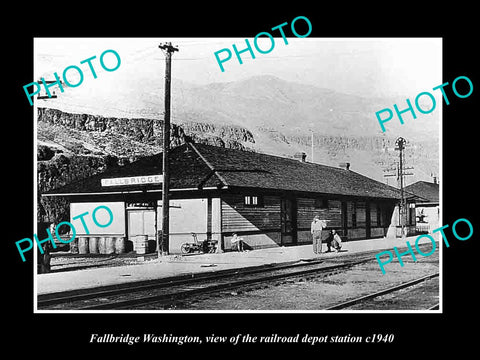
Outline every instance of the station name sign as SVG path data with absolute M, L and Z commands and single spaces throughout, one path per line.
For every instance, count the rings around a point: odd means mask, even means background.
M 117 178 L 111 178 L 101 179 L 101 185 L 105 187 L 110 186 L 126 186 L 133 185 L 156 184 L 161 184 L 163 181 L 163 175 L 146 175 L 142 176 L 125 177 Z

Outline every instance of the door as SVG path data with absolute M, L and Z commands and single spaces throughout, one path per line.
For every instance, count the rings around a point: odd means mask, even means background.
M 369 239 L 371 238 L 371 215 L 370 208 L 371 204 L 368 200 L 366 203 L 365 209 L 366 225 L 366 238 Z
M 339 235 L 346 239 L 348 239 L 348 215 L 349 217 L 347 203 L 346 201 L 342 201 L 341 204 L 341 222 L 343 231 L 344 232 Z
M 128 218 L 128 240 L 133 241 L 135 236 L 140 235 L 147 235 L 149 241 L 151 240 L 155 241 L 155 210 L 128 210 L 127 214 Z
M 296 207 L 296 199 L 290 198 L 281 199 L 281 245 L 293 245 L 297 243 L 297 230 Z

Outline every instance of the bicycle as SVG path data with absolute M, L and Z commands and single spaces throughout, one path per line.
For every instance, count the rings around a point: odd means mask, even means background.
M 196 233 L 194 232 L 190 232 L 193 238 L 193 242 L 186 242 L 181 245 L 181 253 L 186 254 L 198 252 L 201 253 L 215 253 L 216 249 L 217 241 L 215 240 L 210 240 L 206 239 L 200 242 Z

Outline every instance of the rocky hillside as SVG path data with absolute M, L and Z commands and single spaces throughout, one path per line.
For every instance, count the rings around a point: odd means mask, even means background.
M 150 119 L 131 119 L 100 116 L 96 115 L 67 113 L 56 109 L 38 108 L 37 139 L 38 137 L 37 159 L 38 194 L 104 171 L 110 167 L 121 166 L 142 156 L 161 152 L 161 145 L 163 141 L 162 121 Z M 173 148 L 188 141 L 244 150 L 254 143 L 253 135 L 247 130 L 234 126 L 218 126 L 191 122 L 180 126 L 172 123 L 170 143 Z M 43 198 L 38 196 L 38 221 L 58 221 L 68 220 L 68 204 L 61 198 Z
M 162 128 L 163 124 L 162 120 L 139 118 L 126 118 L 106 117 L 98 115 L 69 113 L 50 108 L 38 108 L 38 138 L 39 144 L 52 147 L 73 154 L 110 155 L 128 157 L 138 157 L 160 152 L 163 141 Z M 191 141 L 244 150 L 254 143 L 253 135 L 247 130 L 234 125 L 217 125 L 191 122 L 187 122 L 181 125 L 171 124 L 171 147 L 179 146 L 187 141 Z
M 376 180 L 394 186 L 398 186 L 396 177 L 387 178 L 383 175 L 396 173 L 390 169 L 395 169 L 399 159 L 399 153 L 395 148 L 395 138 L 383 136 L 370 136 L 356 137 L 315 134 L 313 138 L 314 150 L 314 161 L 327 165 L 336 166 L 342 162 L 351 162 L 351 170 L 358 172 Z M 404 168 L 411 168 L 406 172 L 414 174 L 405 178 L 406 185 L 422 180 L 431 182 L 434 176 L 438 178 L 439 174 L 439 142 L 433 139 L 429 141 L 420 141 L 408 140 L 404 156 Z M 311 148 L 312 140 L 311 136 L 292 135 L 282 136 L 280 141 L 294 144 L 302 151 L 307 153 L 307 159 L 311 158 Z M 278 138 L 279 134 L 273 135 Z
M 116 157 L 110 155 L 104 156 L 80 155 L 73 155 L 67 156 L 61 153 L 56 153 L 44 146 L 39 146 L 39 151 L 43 156 L 47 152 L 47 157 L 54 156 L 47 160 L 41 160 L 37 162 L 38 195 L 37 200 L 37 217 L 39 222 L 45 222 L 54 221 L 57 223 L 61 221 L 69 220 L 69 206 L 66 200 L 62 198 L 44 198 L 39 195 L 46 191 L 57 188 L 73 181 L 87 177 L 106 170 L 110 167 L 117 166 L 123 161 Z

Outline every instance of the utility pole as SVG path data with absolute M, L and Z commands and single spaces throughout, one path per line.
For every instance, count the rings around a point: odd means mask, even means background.
M 400 216 L 401 224 L 401 233 L 403 238 L 405 234 L 405 226 L 406 218 L 405 214 L 406 206 L 404 193 L 403 182 L 403 152 L 405 144 L 405 139 L 401 137 L 398 137 L 395 144 L 396 146 L 396 150 L 399 150 L 399 176 L 401 196 Z
M 178 51 L 178 48 L 172 46 L 171 42 L 161 43 L 159 47 L 165 55 L 166 62 L 165 73 L 165 87 L 164 102 L 165 108 L 164 113 L 163 136 L 163 155 L 162 166 L 163 172 L 162 195 L 162 238 L 161 245 L 157 244 L 159 258 L 161 250 L 163 256 L 169 253 L 169 182 L 170 178 L 169 165 L 170 131 L 170 108 L 171 72 L 171 57 L 173 52 Z
M 404 176 L 413 175 L 413 173 L 406 173 L 405 170 L 409 170 L 414 169 L 410 167 L 405 169 L 404 165 L 404 152 L 407 142 L 402 136 L 396 139 L 395 146 L 396 144 L 395 150 L 399 150 L 399 160 L 397 164 L 397 175 L 396 173 L 398 183 L 400 190 L 401 200 L 399 210 L 399 214 L 401 230 L 401 235 L 403 239 L 406 235 L 406 230 L 405 232 L 406 222 L 407 208 L 405 192 L 404 187 L 405 187 L 404 180 Z M 390 174 L 385 174 L 384 177 L 396 176 L 391 174 Z M 395 170 L 390 168 L 383 171 Z
M 405 229 L 406 223 L 407 207 L 405 194 L 404 187 L 404 175 L 414 175 L 403 171 L 408 169 L 404 167 L 404 162 L 403 164 L 404 158 L 404 152 L 406 144 L 406 140 L 402 137 L 398 137 L 395 143 L 396 147 L 395 150 L 399 150 L 399 165 L 398 174 L 400 185 L 401 196 L 400 217 L 401 224 L 402 238 L 406 237 L 406 233 Z
M 52 96 L 42 95 L 40 93 L 37 95 L 37 99 L 48 99 L 57 98 L 57 96 L 54 90 L 53 89 L 53 94 Z M 51 81 L 47 80 L 46 79 L 45 84 L 50 84 L 58 82 L 56 81 Z M 61 86 L 66 86 L 66 84 L 62 81 L 59 82 L 63 85 Z M 43 82 L 41 80 L 37 80 L 38 85 L 39 84 Z

